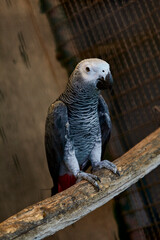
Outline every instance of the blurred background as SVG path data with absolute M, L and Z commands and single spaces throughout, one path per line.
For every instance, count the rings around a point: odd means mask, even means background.
M 44 147 L 44 127 L 48 107 L 59 95 L 64 89 L 69 75 L 79 61 L 85 58 L 96 57 L 101 58 L 109 62 L 114 80 L 114 87 L 112 93 L 105 91 L 103 95 L 109 106 L 113 127 L 111 139 L 106 151 L 106 157 L 111 160 L 120 156 L 154 130 L 160 125 L 160 18 L 159 14 L 160 2 L 156 0 L 85 0 L 81 1 L 71 0 L 0 0 L 0 115 L 0 222 L 27 206 L 50 196 L 50 190 L 52 183 L 48 170 Z M 160 168 L 158 168 L 116 198 L 71 226 L 57 233 L 47 239 L 87 239 L 91 237 L 95 239 L 160 239 Z

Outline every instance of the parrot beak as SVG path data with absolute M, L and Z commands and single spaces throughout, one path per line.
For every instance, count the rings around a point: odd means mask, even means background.
M 101 77 L 96 80 L 98 80 L 97 83 L 96 87 L 100 90 L 110 89 L 111 90 L 112 89 L 113 81 L 112 74 L 109 72 L 106 76 L 104 80 L 104 77 Z

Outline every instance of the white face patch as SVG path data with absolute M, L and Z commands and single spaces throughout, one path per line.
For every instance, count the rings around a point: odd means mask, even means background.
M 105 78 L 106 76 L 110 71 L 110 67 L 108 63 L 103 60 L 95 58 L 90 58 L 92 59 L 86 59 L 80 62 L 77 66 L 82 77 L 86 82 L 93 81 L 95 82 L 98 78 L 103 77 Z

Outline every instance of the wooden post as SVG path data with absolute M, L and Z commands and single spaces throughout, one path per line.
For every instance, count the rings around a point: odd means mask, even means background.
M 100 185 L 101 189 L 98 193 L 92 185 L 85 181 L 76 184 L 70 188 L 56 195 L 24 209 L 20 212 L 9 218 L 0 224 L 0 239 L 40 239 L 53 234 L 59 230 L 64 228 L 72 224 L 90 212 L 101 206 L 126 189 L 150 172 L 160 164 L 160 128 L 154 132 L 139 143 L 129 151 L 115 161 L 113 162 L 117 165 L 121 175 L 120 177 L 116 176 L 108 170 L 102 169 L 96 173 L 101 179 L 101 183 Z

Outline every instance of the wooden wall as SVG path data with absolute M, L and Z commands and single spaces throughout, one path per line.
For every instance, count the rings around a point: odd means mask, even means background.
M 38 0 L 34 1 L 23 0 L 12 0 L 8 1 L 1 0 L 0 3 L 0 110 L 0 203 L 0 221 L 17 212 L 26 206 L 45 198 L 50 195 L 50 190 L 52 183 L 48 170 L 45 156 L 44 143 L 44 130 L 46 113 L 49 105 L 60 93 L 63 90 L 67 80 L 67 73 L 56 60 L 54 43 L 52 34 L 47 20 L 45 15 L 40 14 Z

